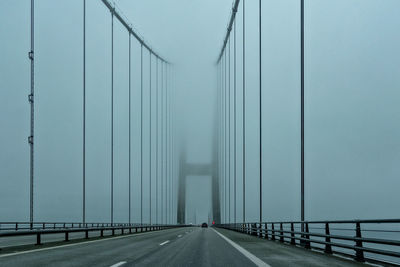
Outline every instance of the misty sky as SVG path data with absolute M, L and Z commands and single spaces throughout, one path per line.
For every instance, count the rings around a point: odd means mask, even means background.
M 306 219 L 397 218 L 400 180 L 400 107 L 400 53 L 399 16 L 400 4 L 399 0 L 306 0 L 305 95 L 305 139 Z M 82 0 L 37 0 L 35 13 L 35 128 L 35 221 L 80 221 L 82 197 Z M 140 1 L 118 0 L 116 4 L 133 26 L 158 53 L 173 63 L 169 84 L 174 91 L 173 110 L 175 118 L 174 136 L 177 144 L 185 146 L 188 163 L 210 163 L 211 157 L 218 90 L 216 60 L 221 48 L 232 6 L 232 0 L 152 0 Z M 263 166 L 263 220 L 298 220 L 300 216 L 300 85 L 299 0 L 272 0 L 263 2 L 262 14 Z M 30 85 L 28 52 L 30 48 L 30 0 L 1 0 L 0 8 L 0 221 L 29 220 L 29 106 L 27 97 Z M 87 0 L 87 221 L 110 221 L 110 88 L 111 14 L 100 0 Z M 258 220 L 259 139 L 258 110 L 258 1 L 246 0 L 246 196 L 247 221 Z M 128 47 L 128 32 L 115 20 L 114 27 L 114 44 L 115 208 L 114 222 L 124 222 L 128 220 Z M 132 221 L 140 221 L 140 46 L 132 37 Z M 149 121 L 150 55 L 146 50 L 143 54 L 144 122 L 143 130 L 144 222 L 148 222 L 149 174 Z M 210 213 L 210 184 L 209 177 L 188 177 L 188 218 L 206 221 Z M 239 164 L 242 160 L 242 17 L 243 7 L 240 3 L 236 23 L 237 29 L 237 160 Z M 237 214 L 241 221 L 242 186 L 242 166 L 237 164 Z M 162 80 L 156 80 L 156 61 L 152 58 L 151 86 Z M 152 206 L 152 218 L 157 217 Z M 157 125 L 152 119 L 152 130 Z M 151 163 L 156 160 L 153 152 Z M 153 130 L 152 141 L 156 140 Z

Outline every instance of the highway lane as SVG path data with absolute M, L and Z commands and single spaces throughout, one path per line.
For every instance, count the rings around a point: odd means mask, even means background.
M 191 228 L 180 228 L 140 234 L 120 236 L 116 238 L 88 241 L 84 243 L 79 243 L 57 247 L 46 248 L 27 253 L 17 254 L 8 256 L 0 255 L 0 266 L 110 266 L 118 264 L 125 266 L 147 266 L 151 265 L 158 266 L 254 266 L 254 264 L 233 247 L 220 237 L 211 229 L 206 229 L 193 227 Z

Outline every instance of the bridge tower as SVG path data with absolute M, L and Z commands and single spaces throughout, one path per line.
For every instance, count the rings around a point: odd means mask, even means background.
M 209 164 L 198 164 L 190 163 L 186 162 L 186 151 L 185 146 L 181 146 L 179 153 L 178 180 L 178 196 L 177 219 L 177 224 L 185 224 L 185 220 L 186 216 L 185 212 L 186 210 L 186 191 L 187 177 L 192 175 L 197 176 L 210 176 L 211 180 L 212 212 L 211 210 L 212 220 L 216 223 L 221 223 L 220 208 L 219 183 L 218 171 L 219 161 L 218 152 L 218 148 L 217 131 L 218 127 L 213 127 L 214 131 L 213 135 L 212 142 L 211 160 Z M 215 118 L 215 126 L 219 126 L 217 124 L 216 115 Z

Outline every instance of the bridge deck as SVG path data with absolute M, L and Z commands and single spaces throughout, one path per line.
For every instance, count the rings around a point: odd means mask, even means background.
M 306 250 L 242 234 L 227 230 L 221 229 L 190 227 L 192 228 L 179 228 L 160 231 L 121 236 L 105 239 L 88 239 L 90 241 L 61 243 L 61 246 L 36 246 L 13 249 L 19 251 L 8 254 L 5 250 L 0 251 L 0 266 L 12 266 L 110 266 L 120 263 L 124 266 L 248 266 L 255 266 L 254 261 L 261 260 L 267 263 L 258 266 L 359 266 L 364 265 L 353 261 Z M 243 254 L 217 233 L 220 233 L 246 250 L 255 257 Z

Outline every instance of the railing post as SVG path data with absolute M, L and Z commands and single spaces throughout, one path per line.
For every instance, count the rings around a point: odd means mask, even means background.
M 18 223 L 16 223 L 15 226 L 15 231 L 19 230 L 18 229 Z
M 100 231 L 100 236 L 103 237 L 104 235 L 104 230 L 102 228 Z
M 355 249 L 356 253 L 355 259 L 360 262 L 364 262 L 365 261 L 364 257 L 364 253 L 362 249 L 363 245 L 362 242 L 362 238 L 360 222 L 356 222 L 356 238 L 355 236 L 356 241 L 356 245 Z
M 265 223 L 264 226 L 265 224 L 265 230 L 264 228 L 265 233 L 264 238 L 267 239 L 268 239 L 268 226 L 267 225 L 269 224 Z
M 112 236 L 116 235 L 115 234 L 115 229 L 113 227 L 112 232 Z
M 296 244 L 295 239 L 294 228 L 294 224 L 292 221 L 291 226 L 291 244 L 294 245 Z
M 69 241 L 69 233 L 67 232 L 65 232 L 65 240 L 66 242 Z
M 328 254 L 332 254 L 332 248 L 330 242 L 331 242 L 330 235 L 329 223 L 327 223 L 329 222 L 325 223 L 325 232 L 326 236 L 325 241 L 327 244 L 326 243 L 325 248 L 324 252 Z
M 43 229 L 45 229 L 45 223 L 43 223 L 42 226 Z
M 284 242 L 283 229 L 283 224 L 281 221 L 280 226 L 280 242 L 284 243 L 282 242 Z
M 311 249 L 310 239 L 309 232 L 309 226 L 307 221 L 305 224 L 305 229 L 306 233 L 305 237 L 306 239 L 305 244 L 305 248 L 307 249 Z
M 39 233 L 37 233 L 37 240 L 36 245 L 41 245 L 41 234 Z
M 88 230 L 86 230 L 85 233 L 85 239 L 88 239 L 89 238 L 88 234 Z
M 56 229 L 56 223 L 54 223 L 53 228 L 54 229 Z
M 271 234 L 272 234 L 271 240 L 274 241 L 275 241 L 275 235 L 274 224 L 273 222 L 271 227 L 273 228 L 271 228 L 272 232 Z

